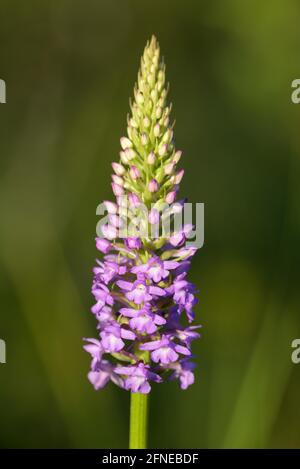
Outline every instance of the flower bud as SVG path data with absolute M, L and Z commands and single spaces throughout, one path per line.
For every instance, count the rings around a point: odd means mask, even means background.
M 180 183 L 184 174 L 184 170 L 182 169 L 178 172 L 173 176 L 172 175 L 171 182 L 175 184 L 176 184 L 176 185 Z
M 136 153 L 134 149 L 132 148 L 126 148 L 125 150 L 125 154 L 127 158 L 129 161 L 135 158 L 136 157 Z
M 144 102 L 144 98 L 142 94 L 143 93 L 137 93 L 136 98 L 137 103 L 139 104 L 143 104 Z
M 153 87 L 153 86 L 155 82 L 155 75 L 151 73 L 149 73 L 149 75 L 147 77 L 147 81 L 150 86 Z
M 157 107 L 156 110 L 156 114 L 155 114 L 157 119 L 160 119 L 162 114 L 162 109 L 161 107 Z
M 124 194 L 124 190 L 123 187 L 113 182 L 112 185 L 112 189 L 115 196 L 120 196 Z
M 155 137 L 158 137 L 160 134 L 160 128 L 159 124 L 156 124 L 154 127 L 153 132 Z
M 172 173 L 174 169 L 174 164 L 172 163 L 168 163 L 170 164 L 165 165 L 164 170 L 165 174 L 168 175 L 172 174 Z
M 156 208 L 152 208 L 150 211 L 148 218 L 150 224 L 155 225 L 153 224 L 158 224 L 160 220 L 159 212 Z
M 111 250 L 111 244 L 107 239 L 101 238 L 96 238 L 96 248 L 103 253 L 106 254 Z
M 148 117 L 146 116 L 143 120 L 143 124 L 145 128 L 148 128 L 150 125 L 150 121 Z
M 159 155 L 162 156 L 166 155 L 168 148 L 167 144 L 164 144 L 160 146 L 158 150 Z
M 134 193 L 130 193 L 128 197 L 129 202 L 130 206 L 133 206 L 134 208 L 138 208 L 141 203 L 141 202 L 138 196 Z
M 157 91 L 154 89 L 153 89 L 150 94 L 151 98 L 154 102 L 157 100 L 158 94 L 157 96 Z
M 141 136 L 141 142 L 143 146 L 146 146 L 148 143 L 148 138 L 147 134 L 143 133 Z
M 147 162 L 150 166 L 151 165 L 155 164 L 156 158 L 154 152 L 150 152 L 147 158 Z
M 130 171 L 130 175 L 133 180 L 137 180 L 140 176 L 140 172 L 138 168 L 135 166 L 131 166 Z
M 171 129 L 168 129 L 163 136 L 162 141 L 165 143 L 170 143 L 172 139 L 173 135 L 173 133 Z
M 158 73 L 158 80 L 163 81 L 165 80 L 165 78 L 164 74 L 162 70 L 161 69 Z
M 152 179 L 149 183 L 148 188 L 151 193 L 153 193 L 157 192 L 157 191 L 159 187 L 158 183 L 157 183 L 156 179 Z
M 182 155 L 182 151 L 178 150 L 175 154 L 172 161 L 173 161 L 174 164 L 177 164 L 179 161 Z
M 143 78 L 139 77 L 138 81 L 138 85 L 141 92 L 142 90 L 143 92 L 145 84 L 145 80 Z
M 112 178 L 114 183 L 119 185 L 123 187 L 124 185 L 124 181 L 121 177 L 116 175 L 112 175 Z
M 123 195 L 117 196 L 116 197 L 118 206 L 118 210 L 120 214 L 120 208 L 122 208 L 126 209 L 128 206 L 128 204 L 127 195 L 121 194 Z
M 120 158 L 122 162 L 122 163 L 127 164 L 129 163 L 129 160 L 124 151 L 121 151 L 120 154 Z
M 166 201 L 168 204 L 172 204 L 175 201 L 176 197 L 176 191 L 173 191 L 169 192 L 166 196 Z
M 116 214 L 117 212 L 117 205 L 114 203 L 110 201 L 104 201 L 103 204 L 105 207 L 105 208 L 109 214 Z
M 127 137 L 123 137 L 120 139 L 120 143 L 123 150 L 125 150 L 127 148 L 131 148 L 133 145 L 131 141 L 131 139 L 130 141 Z
M 114 171 L 116 174 L 116 175 L 120 176 L 124 175 L 125 171 L 125 169 L 121 164 L 114 162 L 112 163 L 112 167 Z
M 136 122 L 132 117 L 129 122 L 130 122 L 130 126 L 135 127 L 133 128 L 138 128 L 138 124 Z

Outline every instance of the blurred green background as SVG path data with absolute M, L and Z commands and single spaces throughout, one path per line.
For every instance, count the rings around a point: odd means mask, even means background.
M 195 347 L 198 363 L 196 384 L 183 393 L 174 383 L 154 387 L 151 397 L 150 447 L 166 448 L 227 447 L 300 447 L 300 365 L 291 364 L 291 340 L 300 336 L 299 246 L 300 106 L 291 103 L 291 80 L 300 78 L 299 45 L 300 2 L 296 0 L 143 1 L 139 0 L 33 1 L 2 0 L 0 6 L 0 77 L 7 82 L 7 104 L 0 106 L 0 263 L 1 314 L 0 337 L 7 342 L 7 365 L 0 365 L 0 447 L 127 447 L 129 394 L 111 385 L 96 393 L 86 379 L 90 359 L 82 349 L 82 337 L 95 336 L 95 322 L 89 310 L 93 300 L 90 294 L 91 271 L 96 253 L 94 244 L 97 204 L 110 197 L 110 163 L 118 157 L 120 136 L 125 133 L 128 105 L 144 44 L 152 33 L 157 34 L 166 63 L 171 90 L 177 147 L 184 150 L 183 164 L 186 172 L 181 192 L 193 202 L 205 202 L 205 244 L 194 260 L 191 276 L 200 289 L 200 302 L 196 310 L 198 322 L 203 324 L 203 338 Z

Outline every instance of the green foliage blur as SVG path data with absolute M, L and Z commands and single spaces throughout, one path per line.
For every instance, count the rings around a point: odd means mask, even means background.
M 110 384 L 105 390 L 96 393 L 86 378 L 90 358 L 82 349 L 82 337 L 95 337 L 95 320 L 89 312 L 93 300 L 90 291 L 95 250 L 96 205 L 112 196 L 110 186 L 111 162 L 118 159 L 119 139 L 126 130 L 126 117 L 143 47 L 152 34 L 157 35 L 166 63 L 170 83 L 177 148 L 183 150 L 182 164 L 186 172 L 180 193 L 193 202 L 205 202 L 205 244 L 194 260 L 191 276 L 200 291 L 196 313 L 204 337 L 193 347 L 197 356 L 196 384 L 183 393 L 175 383 L 152 387 L 149 446 L 153 448 L 242 447 L 300 447 L 300 367 L 291 362 L 291 341 L 300 336 L 299 244 L 300 154 L 300 105 L 291 104 L 291 81 L 300 77 L 299 46 L 299 0 L 175 0 L 171 1 L 111 0 L 62 0 L 54 2 L 2 0 L 0 6 L 0 77 L 7 83 L 7 104 L 0 104 L 0 284 L 1 294 L 0 337 L 7 343 L 7 364 L 0 364 L 0 447 L 57 447 L 108 448 L 127 447 L 129 394 Z

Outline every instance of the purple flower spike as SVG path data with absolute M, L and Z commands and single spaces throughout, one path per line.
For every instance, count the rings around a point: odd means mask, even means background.
M 96 248 L 102 254 L 93 269 L 92 293 L 96 303 L 90 308 L 96 320 L 97 338 L 85 339 L 84 350 L 90 355 L 91 363 L 88 379 L 96 390 L 101 389 L 111 381 L 122 389 L 135 393 L 148 394 L 153 383 L 161 384 L 164 380 L 178 380 L 181 389 L 187 389 L 194 381 L 194 371 L 195 365 L 192 361 L 192 346 L 199 337 L 198 326 L 194 324 L 197 288 L 188 280 L 188 271 L 197 248 L 187 242 L 193 230 L 193 225 L 179 226 L 176 217 L 183 218 L 186 199 L 177 199 L 184 170 L 179 167 L 181 152 L 174 147 L 173 124 L 170 114 L 172 106 L 167 103 L 167 92 L 164 63 L 160 60 L 160 51 L 156 39 L 152 38 L 145 49 L 131 107 L 132 114 L 128 117 L 127 135 L 121 138 L 120 161 L 112 163 L 112 189 L 115 200 L 104 202 L 106 213 L 96 240 Z M 167 216 L 171 218 L 167 230 Z

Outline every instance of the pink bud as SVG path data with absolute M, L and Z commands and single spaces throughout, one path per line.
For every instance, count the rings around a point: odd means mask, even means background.
M 134 149 L 132 148 L 126 148 L 124 151 L 125 155 L 129 161 L 135 158 L 136 157 L 136 153 Z
M 174 168 L 174 164 L 172 163 L 167 164 L 164 168 L 164 171 L 166 175 L 170 175 L 173 171 Z
M 120 196 L 124 194 L 124 190 L 123 187 L 113 182 L 112 185 L 112 189 L 115 196 Z
M 155 137 L 158 137 L 160 133 L 160 125 L 158 124 L 157 123 L 154 127 L 153 132 Z
M 178 152 L 177 150 L 173 158 L 173 163 L 176 164 L 178 163 L 182 155 L 182 151 L 178 150 Z
M 156 112 L 156 118 L 159 119 L 160 119 L 160 118 L 162 114 L 162 109 L 161 107 L 157 107 Z
M 106 209 L 109 214 L 116 214 L 117 212 L 117 205 L 114 203 L 110 201 L 104 201 L 103 203 Z
M 155 162 L 156 158 L 154 152 L 153 152 L 149 153 L 149 154 L 147 158 L 147 162 L 149 165 L 153 165 Z
M 138 126 L 138 125 L 134 119 L 132 117 L 130 120 L 130 125 L 135 128 L 139 127 Z
M 141 202 L 138 196 L 134 193 L 130 193 L 128 197 L 129 201 L 129 204 L 135 208 L 137 208 L 141 203 Z
M 96 238 L 96 248 L 103 253 L 106 254 L 110 251 L 111 247 L 111 243 L 107 240 L 103 238 Z
M 129 160 L 127 156 L 126 155 L 125 151 L 120 151 L 120 156 L 122 163 L 127 164 L 128 164 Z
M 173 131 L 170 129 L 168 129 L 165 133 L 162 140 L 164 143 L 168 143 L 171 142 L 171 141 L 173 137 Z
M 174 184 L 178 184 L 180 183 L 182 179 L 184 174 L 184 170 L 182 168 L 180 171 L 176 173 L 177 174 L 172 177 L 172 181 Z
M 124 181 L 121 177 L 116 175 L 112 175 L 112 179 L 114 183 L 123 187 L 124 183 Z
M 125 173 L 125 169 L 121 164 L 114 162 L 112 163 L 112 167 L 114 171 L 117 174 L 115 175 L 121 176 Z
M 167 144 L 163 144 L 159 149 L 158 152 L 160 156 L 164 156 L 167 152 L 168 147 Z
M 121 208 L 127 208 L 127 195 L 121 195 L 116 197 L 118 206 Z
M 148 143 L 148 137 L 146 133 L 143 133 L 141 136 L 141 141 L 143 146 L 146 146 Z
M 132 144 L 131 139 L 130 141 L 127 137 L 123 137 L 120 139 L 120 143 L 123 150 L 127 149 L 125 148 L 131 148 L 132 146 Z
M 148 187 L 149 191 L 153 193 L 158 191 L 159 186 L 157 182 L 156 179 L 152 179 L 149 183 Z
M 166 201 L 168 204 L 172 204 L 175 201 L 176 197 L 176 191 L 173 191 L 169 192 L 166 196 Z
M 173 204 L 171 209 L 171 213 L 176 214 L 177 214 L 181 213 L 184 207 L 185 200 L 184 199 L 181 201 L 177 202 Z
M 158 224 L 160 219 L 159 212 L 156 208 L 152 208 L 150 211 L 148 218 L 150 223 L 150 224 L 155 225 L 153 224 Z
M 130 175 L 133 180 L 135 180 L 139 178 L 140 176 L 140 172 L 136 166 L 131 166 L 130 171 Z

